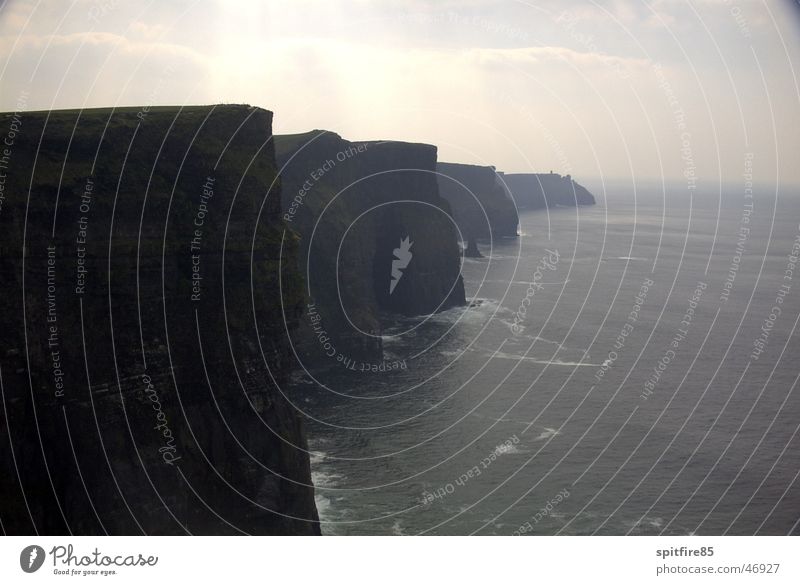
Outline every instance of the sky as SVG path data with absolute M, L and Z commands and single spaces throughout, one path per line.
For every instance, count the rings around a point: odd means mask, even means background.
M 559 172 L 583 180 L 663 180 L 704 187 L 742 182 L 750 171 L 757 183 L 800 185 L 800 10 L 796 0 L 635 0 L 624 1 L 486 0 L 162 0 L 129 2 L 120 0 L 7 0 L 0 9 L 0 111 L 121 106 L 228 103 L 246 103 L 273 110 L 275 134 L 328 128 L 351 140 L 390 139 L 436 144 L 442 161 L 490 165 L 507 172 Z

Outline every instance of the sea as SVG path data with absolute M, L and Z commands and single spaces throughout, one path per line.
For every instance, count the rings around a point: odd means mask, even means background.
M 685 185 L 646 188 L 595 186 L 597 205 L 520 212 L 519 238 L 479 242 L 484 258 L 463 258 L 462 271 L 469 304 L 424 317 L 387 317 L 384 362 L 369 365 L 348 358 L 296 372 L 286 392 L 306 421 L 316 499 L 324 535 L 620 535 L 787 534 L 800 532 L 800 389 L 796 388 L 800 371 L 800 195 L 799 190 L 741 184 L 702 190 Z

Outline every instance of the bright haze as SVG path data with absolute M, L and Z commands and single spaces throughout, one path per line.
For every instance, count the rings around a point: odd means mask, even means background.
M 750 154 L 755 181 L 773 184 L 800 184 L 800 91 L 800 22 L 797 6 L 788 0 L 666 0 L 594 2 L 443 0 L 198 1 L 166 0 L 133 3 L 114 0 L 48 2 L 9 0 L 0 8 L 0 107 L 3 111 L 170 104 L 247 103 L 275 111 L 275 133 L 294 133 L 324 127 L 351 139 L 394 139 L 437 144 L 440 160 L 493 165 L 506 172 L 554 171 L 582 178 L 684 181 L 693 172 L 701 186 L 740 181 Z

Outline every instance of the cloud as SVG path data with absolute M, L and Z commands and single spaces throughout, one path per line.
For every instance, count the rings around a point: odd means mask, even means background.
M 154 41 L 163 37 L 168 30 L 166 26 L 162 24 L 148 24 L 141 21 L 133 21 L 130 26 L 131 35 L 149 41 Z
M 620 67 L 631 68 L 645 68 L 651 65 L 649 59 L 608 55 L 600 52 L 588 51 L 579 51 L 568 48 L 555 46 L 545 46 L 541 47 L 535 47 L 504 49 L 489 49 L 481 48 L 468 50 L 466 54 L 481 65 L 498 66 L 496 65 L 512 64 L 516 66 L 535 65 L 554 62 L 561 63 L 567 62 L 580 67 L 594 67 L 599 66 L 608 67 L 610 63 Z
M 184 45 L 154 41 L 139 41 L 126 36 L 107 32 L 85 32 L 80 33 L 45 35 L 25 35 L 17 37 L 0 37 L 0 50 L 10 55 L 13 47 L 14 52 L 55 50 L 76 51 L 81 48 L 90 50 L 98 49 L 109 54 L 115 52 L 128 56 L 137 56 L 142 57 L 155 53 L 187 61 L 192 61 L 199 64 L 203 62 L 205 57 L 196 51 Z
M 106 105 L 149 101 L 154 87 L 160 87 L 158 99 L 169 101 L 181 101 L 198 82 L 205 79 L 208 73 L 206 58 L 192 48 L 178 44 L 154 41 L 143 41 L 108 32 L 83 32 L 52 35 L 28 35 L 0 38 L 0 53 L 8 55 L 3 78 L 0 106 L 8 108 L 21 90 L 30 91 L 30 109 Z M 161 78 L 170 72 L 167 85 Z
M 785 151 L 798 150 L 797 126 L 798 112 L 790 65 L 800 57 L 794 44 L 784 49 L 774 27 L 787 36 L 794 32 L 784 11 L 774 6 L 775 25 L 766 7 L 752 0 L 649 0 L 645 2 L 557 0 L 518 1 L 440 0 L 325 0 L 214 2 L 172 0 L 141 4 L 110 0 L 80 0 L 68 3 L 9 0 L 0 10 L 0 109 L 14 109 L 20 90 L 30 90 L 29 108 L 185 103 L 247 102 L 274 110 L 276 130 L 286 132 L 328 127 L 350 138 L 398 138 L 435 143 L 453 159 L 466 152 L 501 167 L 522 166 L 528 158 L 545 167 L 558 166 L 533 122 L 526 122 L 525 111 L 547 128 L 569 154 L 575 172 L 600 165 L 620 175 L 630 170 L 621 139 L 635 143 L 636 168 L 645 174 L 657 173 L 655 146 L 672 154 L 675 129 L 666 101 L 653 76 L 651 62 L 660 62 L 693 127 L 698 153 L 713 164 L 720 158 L 714 148 L 727 151 L 726 159 L 738 161 L 741 125 L 726 122 L 738 119 L 737 95 L 746 113 L 750 144 L 772 147 L 770 106 L 774 106 Z M 735 4 L 754 33 L 747 40 L 731 10 Z M 759 65 L 772 92 L 767 103 Z M 713 138 L 715 128 L 719 144 L 700 145 Z M 510 97 L 499 104 L 497 91 Z M 725 64 L 735 71 L 729 80 Z

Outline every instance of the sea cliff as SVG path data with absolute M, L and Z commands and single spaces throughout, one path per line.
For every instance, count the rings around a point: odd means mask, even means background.
M 361 359 L 381 360 L 382 313 L 397 313 L 405 315 L 428 314 L 465 303 L 456 225 L 448 202 L 439 195 L 436 173 L 437 151 L 435 146 L 391 141 L 351 142 L 332 132 L 318 130 L 303 134 L 276 136 L 276 153 L 283 185 L 284 219 L 300 235 L 300 270 L 306 276 L 309 307 L 296 342 L 310 361 L 334 357 L 328 353 Z
M 563 176 L 552 172 L 539 174 L 525 174 L 505 173 L 501 177 L 519 209 L 539 209 L 563 206 L 595 205 L 595 198 L 587 189 L 572 179 L 570 175 Z
M 294 366 L 287 335 L 295 328 L 303 307 L 302 275 L 297 270 L 298 239 L 283 224 L 272 137 L 272 112 L 247 106 L 207 106 L 27 112 L 1 115 L 5 123 L 18 116 L 18 129 L 4 159 L 3 205 L 0 211 L 0 272 L 4 289 L 0 299 L 4 323 L 0 338 L 3 416 L 0 420 L 2 456 L 0 516 L 6 533 L 73 534 L 319 534 L 303 422 L 279 388 Z
M 494 167 L 449 163 L 438 163 L 438 181 L 441 194 L 450 204 L 456 222 L 465 241 L 475 238 L 504 237 L 516 237 L 519 219 L 514 202 L 507 194 L 498 174 Z

